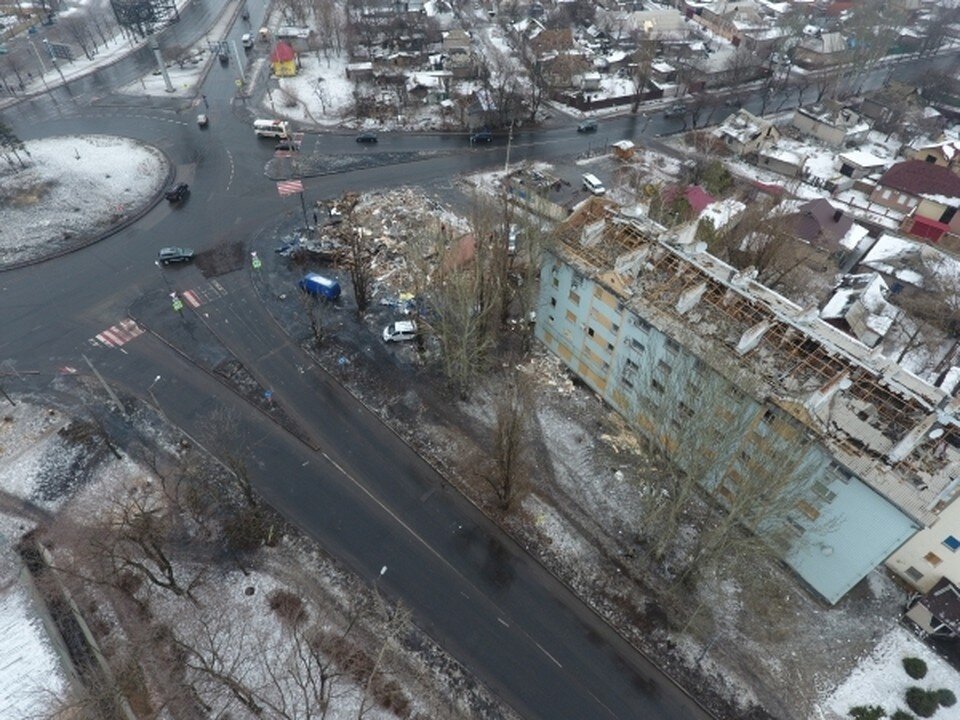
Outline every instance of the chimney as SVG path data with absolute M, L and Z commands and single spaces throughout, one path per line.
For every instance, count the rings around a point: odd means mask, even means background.
M 835 209 L 833 215 L 833 220 L 836 224 L 837 223 L 842 219 L 843 215 L 843 211 L 840 209 Z

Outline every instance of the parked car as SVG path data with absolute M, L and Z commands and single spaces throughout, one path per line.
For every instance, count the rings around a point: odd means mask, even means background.
M 207 114 L 199 114 L 197 117 L 197 122 L 199 127 L 204 128 L 208 126 L 209 120 Z
M 301 290 L 311 295 L 324 298 L 331 301 L 337 300 L 341 293 L 341 288 L 339 284 L 336 280 L 323 276 L 317 273 L 309 273 L 300 280 L 298 284 Z
M 194 259 L 195 255 L 194 251 L 190 248 L 174 247 L 165 247 L 160 250 L 158 254 L 158 261 L 163 265 L 167 265 L 171 263 L 177 263 L 190 262 Z
M 669 118 L 683 117 L 687 111 L 686 106 L 682 104 L 675 104 L 666 109 L 664 113 L 664 117 Z
M 591 173 L 585 173 L 582 177 L 583 188 L 595 195 L 604 195 L 606 190 L 599 178 Z
M 485 143 L 490 143 L 493 139 L 493 134 L 488 130 L 481 130 L 470 135 L 470 144 Z
M 187 183 L 179 183 L 169 188 L 165 193 L 165 197 L 170 203 L 182 201 L 189 193 L 189 187 Z
M 378 143 L 378 138 L 376 134 L 371 132 L 366 132 L 361 134 L 356 137 L 356 143 Z
M 218 51 L 218 56 L 219 62 L 223 65 L 229 65 L 229 54 L 224 50 Z
M 595 132 L 598 128 L 598 124 L 596 119 L 591 118 L 581 121 L 577 128 L 577 132 L 582 133 L 591 132 Z
M 412 340 L 416 338 L 418 331 L 416 322 L 411 320 L 403 320 L 394 322 L 385 327 L 382 333 L 382 338 L 384 342 L 396 342 Z

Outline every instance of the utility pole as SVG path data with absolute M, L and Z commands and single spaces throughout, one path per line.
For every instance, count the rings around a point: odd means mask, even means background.
M 126 417 L 127 414 L 125 409 L 111 387 L 107 383 L 91 362 L 85 355 L 80 355 L 90 368 L 107 393 L 118 410 Z
M 507 173 L 509 169 L 510 154 L 512 142 L 512 137 L 514 124 L 514 120 L 511 120 L 508 137 L 508 142 L 505 161 L 504 172 Z
M 157 62 L 159 70 L 164 80 L 166 92 L 171 93 L 175 92 L 161 54 L 159 43 L 152 34 L 148 39 L 149 46 L 153 52 Z

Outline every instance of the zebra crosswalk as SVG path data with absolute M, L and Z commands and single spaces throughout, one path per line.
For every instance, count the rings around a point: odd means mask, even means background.
M 90 340 L 91 344 L 101 344 L 108 347 L 118 348 L 130 341 L 143 334 L 144 330 L 134 321 L 130 319 L 125 319 L 99 333 Z

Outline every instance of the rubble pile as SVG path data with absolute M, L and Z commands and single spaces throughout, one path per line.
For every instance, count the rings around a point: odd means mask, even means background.
M 426 279 L 419 280 L 411 276 L 412 272 L 425 272 L 429 275 L 438 257 L 438 239 L 454 237 L 466 231 L 466 222 L 434 200 L 411 188 L 398 188 L 393 190 L 363 194 L 354 208 L 351 219 L 353 226 L 361 229 L 372 253 L 372 264 L 375 296 L 394 298 L 403 303 Z M 409 267 L 411 259 L 420 266 L 414 270 Z

